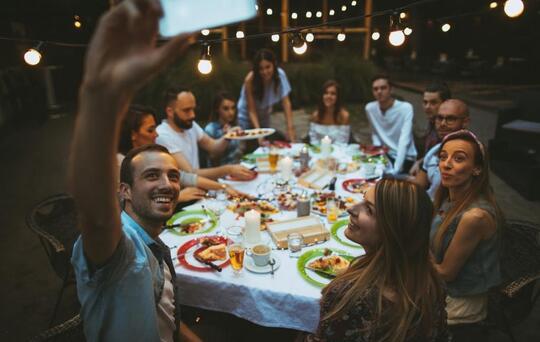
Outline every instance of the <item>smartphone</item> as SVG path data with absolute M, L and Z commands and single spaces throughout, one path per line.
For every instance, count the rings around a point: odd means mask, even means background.
M 163 9 L 164 14 L 159 23 L 159 28 L 161 36 L 166 37 L 174 36 L 180 33 L 189 32 L 194 32 L 203 29 L 207 29 L 253 18 L 257 14 L 256 5 L 257 0 L 161 0 L 161 4 Z

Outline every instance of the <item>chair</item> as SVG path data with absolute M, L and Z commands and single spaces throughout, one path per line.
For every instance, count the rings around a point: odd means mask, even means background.
M 52 342 L 84 342 L 85 340 L 82 321 L 79 314 L 66 321 L 54 327 L 50 328 L 36 336 L 35 336 L 28 340 L 28 342 L 45 342 L 43 341 Z
M 63 194 L 58 194 L 47 198 L 35 206 L 27 216 L 26 220 L 28 227 L 38 235 L 41 243 L 56 274 L 61 278 L 63 282 L 48 326 L 51 327 L 55 317 L 65 289 L 70 282 L 74 284 L 74 273 L 70 261 L 73 245 L 79 233 L 76 227 L 77 223 L 77 218 L 74 200 L 69 195 Z
M 490 322 L 500 327 L 515 341 L 511 327 L 526 318 L 537 301 L 540 291 L 534 292 L 535 282 L 540 279 L 540 227 L 530 222 L 513 220 L 507 221 L 502 234 L 501 264 L 502 285 L 490 293 L 488 318 Z

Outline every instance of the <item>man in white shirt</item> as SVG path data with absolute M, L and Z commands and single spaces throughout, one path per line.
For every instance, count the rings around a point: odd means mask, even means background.
M 179 163 L 181 169 L 188 172 L 194 172 L 201 176 L 213 179 L 231 175 L 239 179 L 251 179 L 253 176 L 253 172 L 241 165 L 225 165 L 217 167 L 201 169 L 199 163 L 199 146 L 206 151 L 212 156 L 217 156 L 225 151 L 229 141 L 223 138 L 218 139 L 214 139 L 207 135 L 204 131 L 195 121 L 196 98 L 190 90 L 181 88 L 171 88 L 166 92 L 165 99 L 165 111 L 167 116 L 156 129 L 159 135 L 156 141 L 157 143 L 166 147 Z
M 393 163 L 392 174 L 406 173 L 415 161 L 417 153 L 414 143 L 413 134 L 413 120 L 414 114 L 412 105 L 410 103 L 393 98 L 391 94 L 392 86 L 388 76 L 383 75 L 379 75 L 373 78 L 372 85 L 373 94 L 376 101 L 368 103 L 365 108 L 367 117 L 372 127 L 372 143 L 375 145 L 386 145 L 389 149 L 388 155 Z

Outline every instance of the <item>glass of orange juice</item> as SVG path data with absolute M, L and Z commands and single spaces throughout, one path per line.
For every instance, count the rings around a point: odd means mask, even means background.
M 339 214 L 339 209 L 337 206 L 336 201 L 335 199 L 331 197 L 327 199 L 326 206 L 326 213 L 327 219 L 329 223 L 333 223 L 336 222 Z
M 227 249 L 231 265 L 233 270 L 236 275 L 240 274 L 243 268 L 243 264 L 245 255 L 245 248 L 243 244 L 243 231 L 242 227 L 238 226 L 234 226 L 227 229 Z

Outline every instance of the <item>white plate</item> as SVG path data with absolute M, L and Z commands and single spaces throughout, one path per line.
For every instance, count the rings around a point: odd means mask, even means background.
M 262 138 L 270 135 L 274 133 L 276 129 L 272 128 L 261 128 L 257 129 L 248 129 L 243 131 L 249 134 L 248 135 L 240 136 L 230 136 L 229 134 L 225 134 L 224 138 L 232 140 L 249 140 Z M 257 132 L 259 134 L 252 134 L 253 132 Z
M 245 257 L 244 265 L 246 269 L 254 273 L 270 273 L 271 271 L 271 267 L 270 265 L 262 266 L 256 266 L 253 260 L 254 259 L 247 255 Z M 276 262 L 274 266 L 274 272 L 278 269 L 281 263 L 279 257 L 276 255 L 272 253 L 269 258 L 273 258 Z

